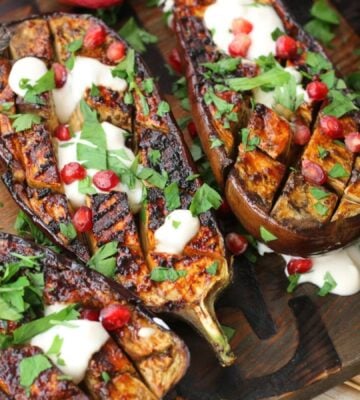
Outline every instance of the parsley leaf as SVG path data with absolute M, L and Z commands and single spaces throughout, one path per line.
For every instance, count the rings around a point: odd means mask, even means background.
M 39 115 L 28 113 L 24 114 L 15 114 L 8 117 L 14 120 L 12 125 L 16 132 L 20 132 L 29 129 L 35 124 L 40 124 L 41 120 L 41 118 Z
M 316 199 L 319 200 L 321 200 L 328 197 L 330 194 L 330 193 L 320 188 L 316 187 L 311 187 L 310 190 L 311 195 Z
M 249 138 L 250 132 L 248 128 L 242 128 L 241 133 L 242 142 L 244 150 L 244 152 L 253 151 L 256 149 L 256 145 L 257 147 L 260 143 L 260 138 L 257 136 L 256 135 L 251 138 Z
M 57 334 L 54 338 L 52 343 L 50 347 L 46 353 L 48 355 L 52 355 L 59 356 L 63 343 L 64 339 L 59 337 Z
M 332 115 L 338 118 L 351 111 L 359 109 L 355 105 L 352 98 L 348 95 L 344 95 L 341 91 L 332 89 L 334 90 L 330 90 L 329 95 L 331 102 L 323 109 L 323 113 L 327 115 Z
M 181 278 L 181 277 L 185 277 L 187 275 L 187 271 L 185 270 L 176 270 L 172 267 L 156 267 L 151 271 L 150 275 L 150 279 L 154 281 L 159 282 L 169 281 L 174 282 Z
M 322 297 L 326 295 L 332 291 L 337 285 L 337 283 L 331 274 L 332 273 L 326 272 L 325 276 L 324 277 L 324 283 L 322 287 L 320 289 L 317 294 Z
M 87 264 L 90 268 L 95 270 L 99 272 L 108 277 L 113 277 L 115 273 L 116 269 L 116 256 L 118 252 L 118 244 L 115 240 L 106 244 L 99 248 L 95 254 L 90 259 Z
M 91 178 L 88 176 L 78 182 L 78 187 L 79 193 L 83 194 L 87 194 L 92 195 L 97 193 L 96 189 L 93 187 Z
M 286 34 L 282 31 L 282 30 L 277 27 L 271 34 L 272 39 L 275 41 L 280 37 Z
M 168 210 L 173 210 L 179 208 L 181 204 L 180 200 L 179 189 L 178 185 L 175 181 L 168 186 L 164 189 L 164 194 L 166 202 L 166 206 Z
M 55 87 L 55 82 L 54 71 L 51 69 L 38 79 L 34 85 L 26 85 L 27 90 L 24 96 L 24 99 L 26 102 L 38 104 L 44 104 L 41 100 L 39 101 L 38 95 L 53 90 Z
M 145 30 L 139 27 L 134 18 L 132 16 L 122 27 L 119 31 L 120 36 L 124 38 L 136 51 L 140 52 L 144 52 L 146 49 L 146 45 L 149 44 L 157 43 L 158 39 L 156 36 L 149 33 Z
M 327 22 L 331 24 L 337 25 L 341 22 L 338 15 L 333 8 L 330 7 L 326 0 L 318 0 L 316 1 L 315 1 L 310 11 L 311 15 L 316 18 L 322 21 Z
M 322 147 L 323 146 L 319 146 L 317 148 L 318 150 L 318 154 L 321 159 L 324 159 L 329 155 L 329 151 Z
M 325 205 L 320 202 L 316 202 L 318 203 L 315 203 L 314 208 L 319 215 L 324 216 L 328 214 L 329 210 L 329 208 Z
M 340 163 L 336 163 L 331 169 L 328 174 L 330 177 L 335 179 L 338 178 L 344 178 L 349 176 L 349 174 L 348 173 Z
M 288 81 L 288 82 L 281 86 L 276 86 L 274 94 L 275 108 L 277 104 L 282 106 L 291 111 L 295 112 L 298 108 L 304 101 L 304 97 L 303 94 L 297 94 L 297 85 L 295 77 L 291 76 Z
M 119 62 L 112 70 L 112 73 L 111 71 L 113 77 L 118 77 L 124 79 L 126 79 L 129 83 L 133 82 L 134 78 L 135 70 L 135 53 L 134 49 L 128 49 L 127 52 L 126 57 Z
M 73 224 L 71 222 L 69 223 L 60 223 L 60 231 L 67 239 L 72 240 L 76 238 L 77 237 L 77 233 L 75 228 Z
M 104 382 L 107 383 L 111 380 L 111 378 L 108 372 L 104 371 L 102 371 L 101 376 Z
M 214 261 L 210 266 L 206 268 L 207 273 L 211 275 L 216 275 L 218 269 L 219 263 L 218 261 Z
M 152 78 L 146 78 L 142 83 L 142 87 L 145 93 L 148 94 L 148 95 L 152 93 L 154 89 L 154 79 Z
M 311 19 L 304 27 L 305 31 L 309 33 L 310 35 L 324 43 L 324 44 L 328 46 L 335 36 L 335 35 L 332 31 L 332 25 L 321 20 L 317 19 Z
M 287 288 L 287 292 L 290 293 L 292 293 L 294 291 L 298 284 L 300 278 L 300 274 L 293 274 L 288 276 L 289 284 Z
M 205 182 L 196 192 L 192 200 L 189 208 L 193 216 L 196 216 L 213 208 L 218 209 L 222 202 L 222 199 L 220 195 Z
M 151 151 L 150 149 L 148 156 L 150 161 L 153 165 L 157 165 L 159 163 L 161 156 L 161 155 L 160 151 L 156 149 L 152 149 Z
M 228 326 L 222 325 L 221 326 L 221 327 L 228 341 L 229 341 L 234 337 L 236 330 L 233 328 Z
M 260 226 L 260 235 L 264 242 L 266 243 L 272 241 L 277 240 L 277 237 L 268 230 L 263 226 Z
M 68 59 L 66 60 L 65 65 L 68 68 L 66 69 L 72 70 L 74 66 L 75 60 L 75 54 L 83 45 L 83 39 L 81 38 L 82 39 L 77 39 L 67 45 L 67 49 L 70 53 L 70 55 Z
M 22 359 L 19 365 L 20 385 L 26 388 L 29 388 L 40 374 L 44 371 L 50 369 L 52 365 L 45 355 L 38 354 L 33 356 Z
M 322 72 L 323 70 L 327 70 L 332 69 L 332 67 L 331 63 L 320 54 L 313 52 L 309 51 L 307 52 L 306 53 L 306 64 L 311 67 L 310 68 L 312 73 L 314 74 L 318 74 Z
M 241 59 L 239 58 L 227 57 L 229 58 L 224 58 L 219 60 L 219 61 L 212 63 L 205 63 L 201 64 L 202 66 L 211 71 L 220 75 L 224 75 L 228 73 L 234 72 L 239 67 L 237 66 L 241 63 Z
M 210 139 L 211 143 L 211 147 L 210 147 L 211 149 L 223 146 L 223 141 L 218 138 L 212 138 Z
M 165 101 L 161 101 L 158 107 L 157 114 L 158 115 L 161 117 L 165 117 L 163 116 L 170 111 L 170 107 L 168 103 Z

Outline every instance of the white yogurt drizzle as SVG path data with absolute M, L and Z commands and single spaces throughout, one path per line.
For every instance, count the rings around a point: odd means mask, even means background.
M 186 245 L 198 232 L 200 228 L 200 222 L 198 217 L 194 217 L 189 210 L 179 209 L 171 212 L 166 218 L 163 224 L 154 233 L 156 243 L 155 252 L 162 252 L 170 254 L 181 254 L 183 251 Z
M 311 283 L 319 287 L 323 286 L 326 273 L 330 273 L 336 283 L 336 287 L 330 290 L 331 293 L 343 296 L 347 296 L 352 295 L 360 291 L 360 241 L 345 248 L 325 253 L 320 255 L 312 256 L 313 266 L 309 272 L 301 274 L 299 279 L 298 284 L 307 283 Z M 258 243 L 258 250 L 260 255 L 273 252 L 272 250 L 262 243 Z M 286 263 L 292 259 L 297 257 L 281 254 Z M 287 268 L 285 268 L 285 274 L 288 276 Z
M 58 355 L 48 355 L 52 362 L 66 375 L 70 376 L 75 383 L 79 383 L 83 380 L 91 358 L 105 343 L 110 337 L 100 322 L 85 320 L 77 320 L 73 321 L 68 321 L 63 325 L 57 325 L 31 339 L 30 344 L 39 347 L 47 354 L 56 336 L 63 340 L 63 342 Z M 69 305 L 59 303 L 45 308 L 45 316 L 58 311 Z M 64 362 L 59 362 L 60 359 Z
M 124 150 L 124 158 L 117 154 L 116 156 L 126 167 L 130 167 L 135 158 L 134 154 L 130 149 L 125 146 L 125 131 L 107 122 L 100 123 L 104 130 L 107 144 L 107 150 Z M 80 139 L 81 132 L 77 132 L 72 139 L 66 142 L 62 142 L 58 141 L 58 167 L 60 171 L 66 164 L 73 162 L 80 162 L 77 157 L 77 143 L 82 143 L 92 147 L 96 147 L 88 141 Z M 111 190 L 118 191 L 127 193 L 130 209 L 134 214 L 140 210 L 143 193 L 143 185 L 140 180 L 136 180 L 134 188 L 130 188 L 121 182 Z M 66 195 L 74 207 L 79 207 L 85 204 L 86 195 L 79 192 L 78 186 L 80 181 L 76 181 L 68 185 L 64 185 Z M 93 177 L 98 170 L 94 169 L 87 169 L 87 175 Z M 92 186 L 98 193 L 102 192 L 93 185 Z

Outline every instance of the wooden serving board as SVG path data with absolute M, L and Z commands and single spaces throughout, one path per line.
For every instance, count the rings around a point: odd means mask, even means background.
M 322 298 L 316 296 L 317 288 L 311 285 L 302 285 L 292 296 L 286 293 L 287 281 L 283 273 L 284 261 L 274 253 L 260 259 L 255 267 L 243 258 L 236 259 L 234 265 L 234 282 L 221 297 L 217 306 L 218 315 L 222 323 L 235 329 L 235 334 L 230 343 L 238 358 L 234 367 L 221 368 L 209 347 L 200 336 L 185 324 L 165 317 L 170 324 L 184 339 L 190 348 L 192 360 L 189 372 L 170 395 L 168 399 L 209 400 L 225 399 L 230 400 L 285 399 L 308 399 L 360 373 L 360 293 L 350 297 L 340 297 L 332 295 Z M 176 117 L 184 116 L 184 112 L 170 93 L 172 78 L 163 64 L 175 43 L 174 36 L 165 25 L 161 12 L 153 8 L 145 8 L 145 0 L 138 0 L 124 5 L 120 14 L 123 19 L 135 14 L 144 27 L 159 38 L 157 46 L 152 46 L 144 56 L 154 75 L 159 77 L 160 86 L 172 106 Z M 352 51 L 360 46 L 360 39 L 343 19 L 341 26 L 330 55 L 338 69 L 344 74 L 359 69 L 359 59 Z M 60 5 L 53 1 L 42 1 L 8 0 L 0 2 L 0 21 L 7 21 L 25 17 L 31 14 L 71 9 Z M 0 182 L 0 202 L 4 205 L 0 210 L 0 226 L 3 231 L 14 232 L 13 226 L 18 209 Z M 321 399 L 337 398 L 342 400 L 360 398 L 360 392 L 353 391 L 354 397 L 343 389 L 338 388 Z M 231 219 L 219 221 L 225 230 L 230 229 L 235 223 Z

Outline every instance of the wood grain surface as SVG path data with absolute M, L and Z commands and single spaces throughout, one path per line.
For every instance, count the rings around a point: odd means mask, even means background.
M 284 261 L 279 257 L 272 254 L 262 258 L 255 266 L 240 258 L 235 261 L 235 276 L 234 283 L 219 300 L 217 309 L 221 323 L 234 328 L 236 332 L 231 342 L 232 347 L 238 357 L 237 363 L 229 368 L 221 368 L 207 344 L 188 326 L 165 316 L 170 325 L 182 336 L 190 348 L 192 360 L 189 372 L 173 393 L 169 394 L 169 399 L 208 400 L 222 399 L 233 400 L 279 399 L 309 399 L 360 373 L 360 314 L 359 310 L 360 294 L 350 297 L 328 296 L 320 299 L 316 294 L 317 288 L 311 285 L 302 285 L 292 296 L 286 293 L 287 282 L 283 273 Z M 170 92 L 172 78 L 163 64 L 175 43 L 172 33 L 164 24 L 160 10 L 145 7 L 145 0 L 138 0 L 124 5 L 121 13 L 124 20 L 130 15 L 135 15 L 143 26 L 158 37 L 159 41 L 144 56 L 154 75 L 159 77 L 159 82 L 166 98 L 171 104 L 176 117 L 184 116 L 184 112 Z M 360 39 L 343 19 L 333 49 L 329 51 L 330 56 L 341 73 L 345 74 L 359 69 L 359 58 L 354 53 L 354 49 L 360 47 Z M 71 9 L 58 5 L 53 1 L 39 1 L 9 0 L 0 2 L 0 20 L 6 21 L 25 17 L 29 14 Z M 2 183 L 0 183 L 0 228 L 8 232 L 14 232 L 13 224 L 18 210 Z M 356 378 L 319 396 L 317 400 L 338 399 L 360 399 L 360 379 Z M 224 231 L 230 230 L 235 221 L 231 219 L 219 221 Z

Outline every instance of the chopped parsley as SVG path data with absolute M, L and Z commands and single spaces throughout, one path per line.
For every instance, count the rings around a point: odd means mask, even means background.
M 349 174 L 340 163 L 336 163 L 331 169 L 328 174 L 330 177 L 335 179 L 338 178 L 344 178 L 349 176 Z
M 315 203 L 314 208 L 319 215 L 324 216 L 328 214 L 329 210 L 329 208 L 325 205 L 320 202 L 316 202 L 318 203 Z
M 161 282 L 168 281 L 175 282 L 182 277 L 184 277 L 187 275 L 187 271 L 183 270 L 176 270 L 172 267 L 155 267 L 152 271 L 151 270 L 150 279 L 157 282 Z
M 294 291 L 298 284 L 300 278 L 300 274 L 293 274 L 288 276 L 289 284 L 287 288 L 287 292 L 290 293 L 292 293 Z
M 24 113 L 26 114 L 15 114 L 10 116 L 9 118 L 13 119 L 13 121 L 12 125 L 16 132 L 21 132 L 26 130 L 31 129 L 34 124 L 40 124 L 42 118 L 38 115 L 29 113 Z
M 238 67 L 241 62 L 240 58 L 227 57 L 229 58 L 223 58 L 216 62 L 212 63 L 205 63 L 201 64 L 205 69 L 209 70 L 213 73 L 216 73 L 220 75 L 225 75 L 232 72 L 236 71 Z
M 319 200 L 321 200 L 328 197 L 330 194 L 330 193 L 320 188 L 316 187 L 311 187 L 310 190 L 311 195 L 316 199 Z
M 325 276 L 324 277 L 324 283 L 323 285 L 318 292 L 318 295 L 322 297 L 326 295 L 332 291 L 337 285 L 337 283 L 333 277 L 330 272 L 326 272 Z
M 243 146 L 244 152 L 253 151 L 256 149 L 256 145 L 257 147 L 260 143 L 260 138 L 257 136 L 256 135 L 249 139 L 250 131 L 248 128 L 242 128 L 241 133 L 241 138 Z
M 263 226 L 260 226 L 260 235 L 263 241 L 267 243 L 272 241 L 277 240 L 277 237 L 268 230 Z
M 171 211 L 172 210 L 179 208 L 181 204 L 178 184 L 175 181 L 168 186 L 164 189 L 164 193 L 166 204 L 167 209 Z
M 96 189 L 93 186 L 91 177 L 88 176 L 78 182 L 78 187 L 79 193 L 84 194 L 92 195 L 97 193 Z
M 181 221 L 172 220 L 172 226 L 176 229 L 178 229 L 181 224 Z
M 161 154 L 159 150 L 155 149 L 151 149 L 149 152 L 148 156 L 150 161 L 153 165 L 157 165 L 159 163 L 161 156 Z
M 142 88 L 147 95 L 152 94 L 152 93 L 154 90 L 154 79 L 152 78 L 146 78 L 142 83 Z
M 207 273 L 214 276 L 215 275 L 216 275 L 218 269 L 219 263 L 218 261 L 214 261 L 210 266 L 206 268 Z
M 233 328 L 228 326 L 222 325 L 221 326 L 222 330 L 224 333 L 228 341 L 229 341 L 234 337 L 236 330 Z
M 329 96 L 331 100 L 330 104 L 329 104 L 322 110 L 324 114 L 334 116 L 338 118 L 342 117 L 345 114 L 351 111 L 359 109 L 353 102 L 354 98 L 351 94 L 344 95 L 340 90 L 333 89 L 329 91 Z
M 163 116 L 170 111 L 170 107 L 168 103 L 165 101 L 161 101 L 158 107 L 157 114 L 158 115 L 161 117 L 165 117 Z
M 108 372 L 104 371 L 101 374 L 102 380 L 106 383 L 108 383 L 111 379 L 111 378 Z
M 116 256 L 118 252 L 118 244 L 115 240 L 100 247 L 94 255 L 90 259 L 87 264 L 90 268 L 95 270 L 108 277 L 112 277 L 115 275 L 116 267 Z
M 51 368 L 53 366 L 47 358 L 47 357 L 42 354 L 38 354 L 33 356 L 25 358 L 21 360 L 19 365 L 20 385 L 25 388 L 29 388 L 42 372 Z
M 286 34 L 282 31 L 282 30 L 277 27 L 271 34 L 272 39 L 275 41 L 280 37 Z
M 223 141 L 218 138 L 212 138 L 210 139 L 211 143 L 211 147 L 210 148 L 212 149 L 223 146 Z
M 222 199 L 218 192 L 211 188 L 208 184 L 204 183 L 196 192 L 192 200 L 189 208 L 193 216 L 196 216 L 211 209 L 211 208 L 218 209 L 222 202 Z
M 285 84 L 281 86 L 277 86 L 275 89 L 274 96 L 275 106 L 280 105 L 293 112 L 295 112 L 298 108 L 304 101 L 304 95 L 297 92 L 297 85 L 296 80 L 294 76 L 290 76 L 289 80 Z
M 134 18 L 132 16 L 122 27 L 119 31 L 120 36 L 124 38 L 136 51 L 140 52 L 144 52 L 146 49 L 146 45 L 151 44 L 157 43 L 158 39 L 156 36 L 149 33 L 145 30 L 139 27 Z
M 79 50 L 80 50 L 83 45 L 83 39 L 81 38 L 82 39 L 77 39 L 67 45 L 67 49 L 70 53 L 70 55 L 68 59 L 66 60 L 65 65 L 68 68 L 66 69 L 72 70 L 74 66 L 75 62 L 75 53 Z
M 319 146 L 317 147 L 319 158 L 324 159 L 329 155 L 329 151 L 322 147 L 323 146 Z
M 60 223 L 60 231 L 65 237 L 71 241 L 77 237 L 77 233 L 75 228 L 73 224 L 70 222 L 68 223 Z
M 39 98 L 39 95 L 45 92 L 52 91 L 55 87 L 55 82 L 54 71 L 51 69 L 38 79 L 34 85 L 30 85 L 27 81 L 22 88 L 27 90 L 24 96 L 24 100 L 29 103 L 40 104 L 44 104 L 43 100 Z M 20 85 L 21 88 L 21 82 Z

